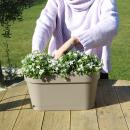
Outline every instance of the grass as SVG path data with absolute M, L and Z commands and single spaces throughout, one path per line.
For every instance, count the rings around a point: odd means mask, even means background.
M 110 74 L 110 78 L 115 79 L 123 79 L 130 80 L 130 24 L 129 20 L 130 16 L 130 10 L 129 6 L 130 2 L 129 0 L 125 0 L 125 2 L 120 1 L 122 0 L 117 0 L 118 9 L 119 13 L 120 20 L 119 31 L 117 36 L 114 40 L 112 44 L 112 70 Z
M 119 10 L 120 22 L 119 31 L 117 37 L 113 40 L 112 47 L 112 56 L 111 54 L 112 60 L 112 70 L 110 74 L 110 78 L 115 79 L 121 79 L 130 80 L 130 36 L 130 24 L 129 20 L 130 16 L 130 7 L 129 9 L 130 2 L 129 0 L 125 0 L 123 3 L 122 0 L 117 0 L 118 10 Z M 43 8 L 43 4 L 37 4 L 29 9 L 25 10 L 23 15 L 24 19 L 22 22 L 16 22 L 12 27 L 12 37 L 9 42 L 10 54 L 12 64 L 19 66 L 21 65 L 20 61 L 22 60 L 25 55 L 31 52 L 31 43 L 32 37 L 34 30 L 36 20 L 39 16 L 42 8 Z M 2 59 L 2 64 L 5 65 L 6 65 L 6 61 L 7 59 L 3 48 L 0 42 L 0 59 Z M 1 43 L 3 41 L 1 40 L 0 40 Z

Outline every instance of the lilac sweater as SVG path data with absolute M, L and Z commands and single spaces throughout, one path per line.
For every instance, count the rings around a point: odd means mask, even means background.
M 40 17 L 38 18 L 32 41 L 32 51 L 33 51 L 37 50 L 42 52 L 45 49 L 48 42 L 50 40 L 49 48 L 48 49 L 48 53 L 51 54 L 66 42 L 69 38 L 73 36 L 77 37 L 82 45 L 82 47 L 81 48 L 73 47 L 73 49 L 83 51 L 88 54 L 95 54 L 101 59 L 103 63 L 103 67 L 102 71 L 106 73 L 110 71 L 111 67 L 110 62 L 110 48 L 113 37 L 116 35 L 118 26 L 118 14 L 116 6 L 116 1 L 114 0 L 48 0 L 48 1 L 45 7 L 42 11 Z

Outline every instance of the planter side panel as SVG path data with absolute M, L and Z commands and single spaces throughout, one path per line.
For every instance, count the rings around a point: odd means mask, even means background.
M 35 110 L 83 110 L 92 108 L 95 104 L 95 99 L 96 95 L 97 83 L 98 79 L 97 77 L 93 77 L 90 82 L 87 83 L 81 82 L 80 81 L 75 83 L 59 83 L 43 84 L 45 83 L 36 84 L 27 82 L 28 84 L 29 93 L 30 95 L 32 104 Z

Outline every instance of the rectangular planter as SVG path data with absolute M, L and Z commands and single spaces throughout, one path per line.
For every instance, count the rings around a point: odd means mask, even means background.
M 59 78 L 53 79 L 48 82 L 43 80 L 37 79 L 27 78 L 24 80 L 26 80 L 29 91 L 30 96 L 32 105 L 34 110 L 84 110 L 89 109 L 94 107 L 95 103 L 96 93 L 98 80 L 99 78 L 99 74 L 93 74 L 95 75 L 87 76 L 71 76 L 70 80 L 68 81 L 64 80 L 66 79 Z

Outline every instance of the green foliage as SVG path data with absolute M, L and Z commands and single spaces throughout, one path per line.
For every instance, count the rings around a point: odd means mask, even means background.
M 3 24 L 7 22 L 8 21 L 14 21 L 18 19 L 22 20 L 21 19 L 22 17 L 22 13 L 23 9 L 31 6 L 32 0 L 0 0 L 0 15 L 1 13 L 0 18 L 0 23 Z
M 57 60 L 56 60 L 52 57 L 49 55 L 45 53 L 37 53 L 39 52 L 32 53 L 26 56 L 22 61 L 22 68 L 23 74 L 27 77 L 38 79 L 47 78 L 45 77 L 56 75 L 60 76 L 64 78 L 68 78 L 71 75 L 76 75 L 74 74 L 81 75 L 87 75 L 92 74 L 101 70 L 102 66 L 102 64 L 96 56 L 92 55 L 86 55 L 85 53 L 81 53 L 77 51 L 71 51 L 61 57 Z
M 4 37 L 9 38 L 11 34 L 10 31 L 10 27 L 11 23 L 17 20 L 22 20 L 22 15 L 23 9 L 27 8 L 28 6 L 29 8 L 32 2 L 32 0 L 0 0 L 0 23 L 3 28 L 3 33 L 4 31 L 3 35 Z
M 55 74 L 56 72 L 55 73 L 55 68 L 57 64 L 57 61 L 53 59 L 54 58 L 49 55 L 45 53 L 33 52 L 35 53 L 28 54 L 22 61 L 22 69 L 23 73 L 26 77 L 37 78 L 35 79 L 40 79 L 46 76 L 50 76 Z
M 12 66 L 10 56 L 10 51 L 8 43 L 8 39 L 11 38 L 11 26 L 14 21 L 18 20 L 22 20 L 22 15 L 23 9 L 28 7 L 29 6 L 30 8 L 30 3 L 32 3 L 32 0 L 0 0 L 0 25 L 1 25 L 3 30 L 2 32 L 2 36 L 5 38 L 3 44 L 4 44 L 4 48 L 6 53 L 8 66 L 10 71 L 9 72 L 9 76 L 11 80 L 12 78 L 12 68 L 11 70 Z
M 58 75 L 60 75 L 62 77 L 68 77 L 68 75 L 75 75 L 73 74 L 82 75 L 88 75 L 93 73 L 98 72 L 101 70 L 102 66 L 102 64 L 98 58 L 94 55 L 87 55 L 84 53 L 83 53 L 76 51 L 71 51 L 69 52 L 61 57 L 62 58 L 59 58 L 58 62 L 58 66 L 57 66 L 59 70 Z

